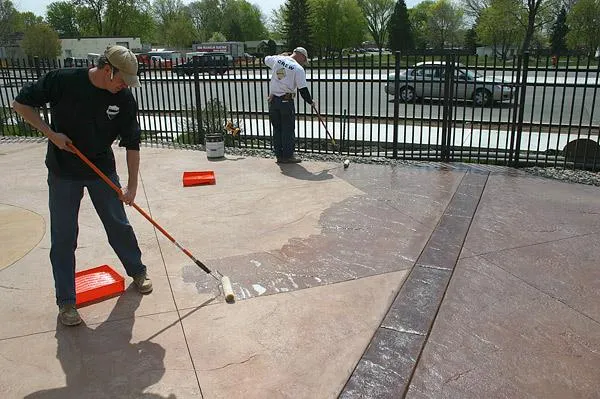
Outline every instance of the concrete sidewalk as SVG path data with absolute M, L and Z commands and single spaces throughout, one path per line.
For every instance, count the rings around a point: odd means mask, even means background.
M 3 398 L 440 398 L 593 398 L 600 392 L 600 239 L 600 188 L 540 179 L 511 169 L 478 166 L 446 165 L 417 167 L 353 164 L 345 171 L 340 164 L 306 161 L 298 165 L 276 165 L 273 160 L 228 155 L 223 161 L 208 161 L 204 152 L 143 147 L 140 186 L 136 202 L 200 260 L 232 278 L 237 301 L 227 305 L 213 281 L 132 208 L 127 208 L 155 286 L 153 294 L 141 297 L 127 281 L 125 294 L 80 309 L 85 324 L 71 329 L 58 324 L 49 258 L 49 226 L 44 142 L 0 142 L 0 316 L 0 390 Z M 107 263 L 124 274 L 87 195 L 82 200 L 77 258 L 79 271 Z M 183 171 L 215 170 L 217 185 L 183 188 L 181 180 Z M 114 147 L 121 177 L 126 179 L 125 151 Z

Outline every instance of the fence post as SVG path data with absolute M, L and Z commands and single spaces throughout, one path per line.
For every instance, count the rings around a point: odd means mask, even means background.
M 42 72 L 40 66 L 39 58 L 38 56 L 34 56 L 34 63 L 36 75 L 36 80 L 40 79 Z M 49 120 L 48 112 L 46 104 L 45 103 L 42 107 L 41 106 L 43 114 L 44 120 L 48 125 L 50 123 Z
M 516 128 L 516 139 L 514 153 L 514 166 L 518 168 L 520 152 L 520 147 L 522 136 L 524 113 L 525 97 L 526 93 L 527 81 L 529 58 L 529 52 L 525 52 L 523 58 L 523 73 L 521 79 L 521 86 L 519 102 L 519 111 L 518 120 Z
M 513 105 L 512 123 L 510 125 L 510 138 L 509 149 L 508 166 L 513 165 L 514 152 L 515 148 L 515 140 L 516 128 L 518 120 L 518 115 L 520 107 L 520 95 L 521 75 L 521 71 L 523 60 L 523 55 L 519 53 L 517 60 L 517 67 L 516 71 L 517 73 L 515 81 L 515 87 Z
M 399 113 L 399 85 L 400 63 L 400 51 L 395 51 L 395 65 L 394 88 L 394 117 L 393 140 L 393 158 L 396 159 L 398 158 L 398 135 Z
M 196 112 L 197 132 L 200 141 L 202 145 L 204 141 L 203 129 L 202 126 L 201 101 L 199 75 L 199 65 L 200 57 L 197 55 L 193 55 L 193 66 L 194 86 L 195 98 Z
M 445 58 L 444 79 L 443 113 L 442 120 L 441 156 L 441 160 L 444 162 L 450 162 L 450 153 L 449 149 L 450 143 L 450 130 L 452 122 L 452 113 L 453 81 L 452 77 L 454 68 L 454 56 L 448 53 Z

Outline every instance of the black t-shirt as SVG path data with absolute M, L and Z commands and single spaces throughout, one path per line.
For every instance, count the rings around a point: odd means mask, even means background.
M 140 129 L 137 119 L 137 104 L 130 90 L 124 89 L 115 94 L 95 86 L 91 82 L 86 68 L 51 70 L 33 84 L 23 87 L 15 100 L 21 104 L 36 107 L 49 103 L 51 111 L 50 127 L 56 132 L 64 134 L 70 138 L 75 146 L 106 174 L 115 172 L 115 162 L 111 144 L 120 136 L 119 146 L 132 150 L 140 150 Z M 49 171 L 63 177 L 78 179 L 98 178 L 95 172 L 74 154 L 60 149 L 49 140 L 46 161 Z

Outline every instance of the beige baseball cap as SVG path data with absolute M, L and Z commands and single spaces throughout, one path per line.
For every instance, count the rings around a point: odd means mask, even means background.
M 119 70 L 124 82 L 130 87 L 140 87 L 141 85 L 137 75 L 138 67 L 138 60 L 131 50 L 123 46 L 118 45 L 108 46 L 104 54 L 109 63 Z
M 307 50 L 303 47 L 296 47 L 293 51 L 294 53 L 298 53 L 304 55 L 304 56 L 306 60 L 307 65 L 308 63 L 308 54 Z

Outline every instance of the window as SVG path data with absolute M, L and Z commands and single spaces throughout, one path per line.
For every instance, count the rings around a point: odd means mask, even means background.
M 438 79 L 442 77 L 443 76 L 440 72 L 440 68 L 434 67 L 421 67 L 419 68 L 418 68 L 413 71 L 413 75 L 417 77 L 427 79 L 438 78 Z

